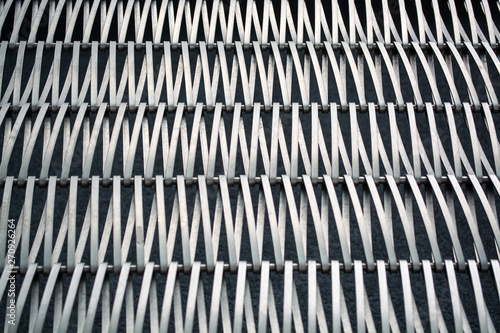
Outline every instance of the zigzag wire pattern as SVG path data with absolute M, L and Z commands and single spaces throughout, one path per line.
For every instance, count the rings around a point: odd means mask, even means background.
M 141 274 L 136 274 L 136 267 L 126 262 L 117 273 L 110 273 L 113 268 L 104 263 L 99 265 L 95 275 L 89 278 L 88 267 L 81 263 L 76 265 L 71 275 L 62 272 L 65 268 L 58 263 L 53 265 L 45 276 L 38 275 L 36 263 L 28 267 L 18 299 L 18 308 L 21 312 L 30 301 L 40 303 L 40 309 L 31 306 L 29 327 L 30 331 L 41 331 L 40 325 L 46 319 L 49 302 L 54 298 L 53 328 L 57 331 L 66 331 L 72 321 L 79 330 L 91 330 L 96 316 L 100 317 L 102 330 L 117 331 L 123 321 L 133 330 L 166 331 L 173 328 L 177 331 L 216 331 L 220 329 L 227 331 L 262 331 L 268 328 L 275 331 L 294 329 L 299 331 L 312 330 L 328 331 L 328 329 L 350 331 L 357 326 L 373 331 L 377 328 L 374 323 L 374 307 L 369 305 L 372 297 L 380 298 L 380 313 L 381 329 L 387 331 L 411 330 L 423 331 L 425 323 L 421 317 L 427 317 L 431 330 L 446 330 L 446 323 L 439 304 L 440 297 L 434 287 L 434 281 L 444 275 L 433 271 L 432 264 L 425 259 L 422 263 L 422 275 L 411 273 L 408 262 L 402 260 L 399 264 L 400 273 L 396 276 L 387 273 L 384 261 L 378 261 L 375 274 L 365 274 L 362 261 L 354 261 L 353 274 L 344 274 L 342 264 L 332 260 L 330 272 L 320 273 L 315 261 L 309 261 L 306 274 L 297 274 L 292 261 L 286 261 L 282 273 L 276 274 L 269 261 L 263 261 L 259 274 L 252 273 L 250 265 L 243 261 L 239 263 L 236 273 L 229 273 L 223 262 L 218 262 L 210 275 L 206 275 L 201 262 L 194 262 L 188 275 L 184 274 L 182 265 L 172 262 L 164 274 L 152 263 L 146 264 Z M 471 324 L 467 318 L 462 299 L 459 294 L 459 289 L 473 287 L 478 308 L 486 308 L 486 303 L 481 290 L 481 282 L 475 261 L 469 260 L 468 267 L 469 281 L 462 281 L 451 260 L 445 260 L 447 284 L 451 297 L 454 321 L 460 331 L 471 331 Z M 482 330 L 495 331 L 490 313 L 479 311 L 479 323 Z M 392 302 L 390 292 L 397 293 L 402 289 L 404 293 L 404 304 L 400 309 Z M 425 288 L 427 303 L 423 306 L 420 297 L 412 292 L 412 288 Z M 498 280 L 500 268 L 497 260 L 492 260 L 493 277 Z M 45 287 L 40 301 L 38 294 L 29 293 L 29 288 L 38 289 L 44 283 Z M 366 290 L 365 281 L 376 281 L 379 290 Z M 296 284 L 307 282 L 307 293 L 306 298 Z M 405 325 L 398 324 L 397 314 L 402 311 L 406 321 Z M 352 285 L 355 297 L 348 297 L 349 291 L 342 284 Z M 352 305 L 356 313 L 356 323 L 351 323 Z M 252 304 L 252 292 L 260 295 L 258 301 Z M 333 325 L 329 328 L 327 312 L 331 312 Z M 78 306 L 78 313 L 70 312 L 74 306 Z M 333 311 L 329 311 L 329 303 L 333 304 Z M 138 292 L 139 298 L 133 301 Z
M 487 1 L 425 1 L 351 1 L 347 3 L 263 2 L 262 8 L 255 2 L 157 1 L 6 1 L 0 1 L 0 183 L 2 187 L 0 214 L 0 302 L 6 305 L 11 273 L 7 243 L 9 218 L 17 221 L 15 234 L 17 325 L 4 324 L 5 331 L 15 331 L 25 317 L 29 331 L 103 330 L 200 331 L 312 331 L 420 331 L 425 330 L 494 331 L 499 317 L 500 285 L 498 203 L 500 191 L 500 154 L 497 134 L 499 61 L 497 54 L 500 34 L 494 22 L 500 8 Z M 434 289 L 434 280 L 446 279 L 447 293 Z M 376 281 L 379 290 L 365 289 L 365 281 Z M 450 304 L 452 319 L 442 312 L 443 304 Z M 307 295 L 301 295 L 297 283 L 307 284 Z M 477 313 L 465 310 L 473 300 Z M 390 293 L 402 293 L 403 299 L 395 300 Z M 474 300 L 463 299 L 466 289 Z M 458 19 L 466 12 L 467 22 Z M 397 2 L 400 11 L 390 9 Z
M 400 0 L 362 1 L 316 1 L 309 3 L 303 0 L 292 2 L 285 0 L 273 2 L 239 1 L 235 0 L 225 1 L 217 0 L 212 3 L 200 0 L 192 1 L 148 1 L 141 2 L 133 0 L 89 1 L 84 0 L 66 1 L 61 0 L 24 1 L 6 0 L 1 3 L 0 30 L 3 39 L 12 45 L 24 40 L 29 44 L 37 44 L 40 40 L 53 45 L 58 39 L 66 45 L 78 40 L 85 44 L 95 41 L 104 44 L 115 41 L 119 44 L 126 44 L 129 40 L 141 45 L 150 40 L 155 46 L 167 41 L 175 45 L 180 44 L 183 39 L 192 46 L 202 41 L 214 46 L 219 40 L 228 45 L 238 41 L 249 47 L 254 39 L 263 45 L 273 41 L 282 46 L 292 41 L 298 45 L 308 41 L 318 45 L 326 41 L 335 44 L 343 41 L 352 44 L 362 41 L 371 45 L 377 42 L 390 43 L 395 42 L 424 44 L 436 41 L 440 46 L 449 41 L 457 45 L 469 41 L 475 46 L 487 42 L 495 46 L 500 35 L 495 21 L 500 9 L 483 0 L 475 2 L 471 0 L 441 2 L 434 0 L 408 2 Z M 10 19 L 12 29 L 5 25 Z M 460 20 L 462 14 L 467 20 Z
M 86 47 L 78 41 L 67 47 L 60 42 L 51 45 L 40 42 L 30 49 L 24 40 L 11 50 L 7 41 L 0 44 L 0 83 L 3 90 L 0 99 L 4 108 L 9 104 L 16 111 L 30 102 L 32 110 L 38 110 L 47 102 L 54 109 L 68 102 L 73 112 L 85 103 L 94 111 L 106 102 L 111 111 L 116 111 L 121 103 L 127 103 L 129 109 L 136 111 L 141 103 L 146 103 L 149 110 L 156 110 L 163 101 L 171 112 L 182 102 L 191 112 L 199 102 L 212 112 L 217 103 L 223 103 L 226 110 L 232 110 L 239 101 L 249 111 L 258 103 L 268 112 L 276 102 L 289 112 L 294 101 L 308 111 L 314 101 L 326 109 L 332 100 L 338 101 L 339 106 L 344 112 L 353 101 L 362 111 L 366 111 L 368 102 L 373 100 L 382 111 L 386 110 L 388 101 L 394 100 L 400 110 L 411 100 L 421 111 L 427 102 L 431 102 L 441 111 L 445 102 L 450 102 L 460 111 L 465 100 L 474 106 L 474 110 L 480 110 L 482 102 L 487 102 L 497 112 L 499 108 L 496 83 L 500 73 L 500 62 L 492 46 L 485 41 L 478 49 L 467 40 L 459 50 L 451 41 L 442 46 L 432 41 L 422 47 L 417 41 L 407 45 L 397 41 L 388 46 L 380 42 L 371 46 L 363 41 L 351 47 L 346 41 L 335 45 L 325 41 L 320 47 L 308 41 L 301 47 L 292 41 L 282 48 L 275 41 L 264 47 L 255 41 L 249 48 L 240 42 L 234 42 L 234 48 L 227 49 L 221 41 L 212 50 L 203 42 L 193 49 L 184 41 L 177 47 L 168 42 L 157 48 L 150 42 L 146 42 L 144 50 L 136 49 L 134 42 L 128 42 L 122 49 L 113 41 L 103 49 L 96 41 Z M 456 80 L 464 80 L 467 91 L 457 88 Z M 455 75 L 455 67 L 461 70 Z

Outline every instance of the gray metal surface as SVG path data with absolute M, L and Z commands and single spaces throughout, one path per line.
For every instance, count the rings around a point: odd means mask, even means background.
M 500 326 L 500 230 L 497 207 L 500 203 L 499 84 L 500 80 L 499 33 L 500 1 L 472 0 L 261 1 L 19 1 L 0 1 L 0 196 L 0 310 L 0 322 L 6 331 L 283 331 L 493 331 Z M 13 298 L 16 305 L 13 323 L 7 308 Z

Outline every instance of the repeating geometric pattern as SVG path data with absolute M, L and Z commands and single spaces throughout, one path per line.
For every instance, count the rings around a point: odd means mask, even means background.
M 500 326 L 500 228 L 498 216 L 500 201 L 499 85 L 500 73 L 498 16 L 500 4 L 485 0 L 277 1 L 118 1 L 8 0 L 0 2 L 0 298 L 0 309 L 16 300 L 15 326 L 6 312 L 4 331 L 213 331 L 448 331 L 493 331 Z

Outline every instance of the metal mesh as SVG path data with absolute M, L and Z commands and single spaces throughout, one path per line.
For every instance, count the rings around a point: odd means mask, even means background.
M 493 331 L 500 326 L 500 231 L 497 208 L 500 203 L 499 101 L 496 94 L 500 89 L 499 31 L 500 1 L 447 0 L 284 1 L 126 1 L 0 0 L 0 196 L 0 307 L 5 331 L 279 331 Z

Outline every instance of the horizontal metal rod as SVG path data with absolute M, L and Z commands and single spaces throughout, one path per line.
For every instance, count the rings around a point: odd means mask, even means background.
M 121 186 L 126 187 L 133 187 L 135 178 L 125 179 L 121 176 L 120 181 Z M 177 177 L 167 178 L 163 177 L 163 182 L 167 187 L 176 185 Z M 99 184 L 105 187 L 112 187 L 112 183 L 113 178 L 105 179 L 109 182 L 105 183 L 103 178 L 99 177 Z M 332 178 L 333 185 L 340 185 L 345 184 L 345 177 Z M 17 178 L 13 178 L 13 185 L 22 188 L 26 187 L 26 180 L 20 182 Z M 366 179 L 363 175 L 353 180 L 354 184 L 359 185 L 366 184 Z M 382 176 L 374 179 L 375 184 L 379 185 L 388 183 L 386 177 Z M 450 180 L 446 175 L 435 179 L 440 184 L 449 184 Z M 462 176 L 456 180 L 462 184 L 468 184 L 472 182 L 468 176 Z M 489 184 L 493 181 L 487 175 L 476 179 L 481 183 Z M 207 186 L 218 186 L 219 182 L 219 177 L 215 176 L 214 178 L 207 182 Z M 398 184 L 408 184 L 408 180 L 406 176 L 402 176 L 394 180 Z M 419 184 L 429 184 L 427 176 L 423 176 L 414 180 Z M 198 181 L 198 177 L 194 177 L 186 181 L 186 186 L 196 185 Z M 320 176 L 311 181 L 314 185 L 324 184 L 324 178 Z M 35 186 L 46 187 L 49 182 L 40 183 L 40 178 L 34 178 Z M 62 187 L 67 187 L 70 182 L 61 182 L 61 178 L 56 178 L 56 185 Z M 293 185 L 303 184 L 303 178 L 299 176 L 291 181 Z M 282 177 L 277 177 L 269 182 L 273 185 L 282 184 Z M 240 182 L 240 177 L 236 176 L 232 180 L 229 186 L 237 186 Z M 251 184 L 256 185 L 261 183 L 261 177 L 257 176 L 251 180 Z M 82 178 L 78 176 L 78 186 L 87 187 L 91 185 L 90 181 L 82 185 Z M 152 182 L 149 186 L 144 177 L 142 177 L 142 184 L 148 187 L 153 187 L 156 182 Z M 4 188 L 5 180 L 0 180 L 0 188 Z M 156 179 L 156 176 L 151 179 Z
M 342 113 L 350 113 L 350 108 L 343 109 L 340 103 L 333 102 L 325 106 L 315 103 L 310 104 L 317 104 L 317 109 L 323 113 L 327 113 L 331 111 L 334 104 L 336 110 Z M 292 107 L 286 109 L 283 104 L 273 103 L 273 107 L 266 109 L 264 105 L 259 103 L 259 111 L 266 113 L 271 113 L 275 104 L 279 107 L 280 112 L 288 114 L 292 112 Z M 20 104 L 17 108 L 10 103 L 5 103 L 0 106 L 9 108 L 7 111 L 17 115 L 24 105 L 30 105 L 31 103 Z M 114 113 L 118 112 L 119 106 L 112 108 L 108 103 L 104 102 L 99 108 L 105 107 L 107 112 Z M 403 106 L 399 106 L 394 102 L 394 109 L 400 113 L 407 113 L 409 102 Z M 436 104 L 426 101 L 425 105 L 430 105 L 435 113 L 444 113 L 444 108 L 440 108 Z M 152 113 L 156 113 L 158 109 L 159 105 L 150 106 L 143 102 L 145 108 L 145 112 Z M 64 106 L 47 103 L 49 109 L 52 113 L 56 113 Z M 130 113 L 136 113 L 139 108 L 139 104 L 132 108 L 128 103 L 121 103 L 126 105 L 125 110 Z M 296 103 L 292 103 L 297 105 L 299 112 L 307 114 L 311 112 L 311 108 L 305 108 L 302 104 Z M 42 106 L 36 106 L 28 107 L 27 115 L 38 113 Z M 179 104 L 172 107 L 166 106 L 165 112 L 174 114 L 179 111 Z M 212 114 L 215 110 L 215 106 L 209 107 L 205 104 L 200 103 L 203 111 Z M 251 114 L 255 111 L 255 106 L 247 110 L 243 104 L 238 102 L 234 105 L 240 104 L 243 113 Z M 233 113 L 235 106 L 229 107 L 221 103 L 221 110 L 226 113 Z M 190 114 L 195 112 L 196 106 L 190 107 L 185 104 L 182 108 L 186 113 Z M 386 110 L 376 103 L 368 103 L 373 105 L 374 109 L 382 113 L 386 113 Z M 358 104 L 354 104 L 354 109 L 362 113 L 366 113 L 369 111 L 364 109 Z M 453 103 L 449 103 L 452 109 L 456 113 L 463 113 L 463 109 L 458 109 Z M 492 104 L 485 103 L 490 109 L 490 113 L 500 113 L 500 109 L 495 111 Z M 90 113 L 97 113 L 97 109 L 93 108 L 88 104 L 85 109 Z M 67 108 L 67 113 L 78 113 L 81 108 L 80 105 L 77 109 Z M 420 110 L 414 106 L 414 113 L 426 113 L 425 109 Z M 477 109 L 471 106 L 472 113 L 481 113 L 482 109 Z
M 331 263 L 326 270 L 325 270 L 321 263 L 316 263 L 316 270 L 321 273 L 325 274 L 330 273 Z M 138 270 L 137 265 L 130 265 L 130 271 L 139 275 L 145 274 L 143 270 Z M 254 265 L 250 263 L 246 263 L 247 272 L 259 274 L 260 272 L 254 269 Z M 49 275 L 49 272 L 44 271 L 44 266 L 38 265 L 36 269 L 36 273 L 42 275 Z M 190 274 L 190 272 L 185 272 L 183 264 L 177 264 L 177 270 L 178 274 Z M 278 272 L 276 263 L 269 263 L 270 271 L 275 272 L 278 274 L 283 274 L 283 272 Z M 62 264 L 59 271 L 59 275 L 68 274 L 68 267 Z M 91 270 L 90 265 L 84 265 L 83 272 L 88 274 L 95 275 Z M 208 271 L 208 266 L 202 263 L 200 266 L 202 272 L 207 272 L 207 274 L 213 274 L 213 272 Z M 237 274 L 237 272 L 232 272 L 229 264 L 224 263 L 224 271 L 233 274 Z M 294 271 L 306 274 L 307 270 L 303 272 L 300 271 L 298 263 L 293 263 L 292 266 Z M 23 275 L 20 271 L 19 266 L 14 266 L 11 272 L 17 275 Z M 378 271 L 369 271 L 366 263 L 362 262 L 363 271 L 374 274 Z M 115 273 L 115 267 L 108 264 L 106 270 L 107 273 Z M 435 273 L 445 273 L 445 270 L 440 271 L 435 269 L 435 262 L 430 262 L 431 267 Z M 476 262 L 479 269 L 484 272 L 491 270 L 491 263 L 488 262 L 487 270 L 481 269 L 480 263 Z M 468 271 L 460 270 L 457 262 L 453 263 L 456 272 L 463 273 Z M 155 263 L 153 271 L 156 273 L 160 273 L 161 269 L 160 265 L 156 264 Z M 339 262 L 340 270 L 347 273 L 353 273 L 345 270 L 345 265 L 341 262 Z M 391 272 L 389 262 L 384 262 L 385 271 Z M 412 271 L 414 266 L 412 262 L 406 261 L 409 270 Z M 401 262 L 397 262 L 398 269 L 398 273 Z M 468 267 L 469 263 L 467 261 L 465 267 Z M 377 267 L 378 263 L 375 263 L 375 267 Z M 305 265 L 309 268 L 309 263 Z
M 236 43 L 240 43 L 244 49 L 248 50 L 252 49 L 253 43 L 235 42 L 230 43 L 224 43 L 225 50 L 236 50 Z M 492 44 L 485 42 L 480 42 L 473 47 L 477 49 L 484 49 L 486 43 L 490 45 L 492 49 L 496 50 L 500 48 L 500 43 Z M 136 50 L 146 49 L 146 43 L 132 42 Z M 200 42 L 186 43 L 192 51 L 200 48 Z M 180 50 L 182 43 L 168 42 L 172 50 Z M 98 47 L 102 49 L 107 49 L 111 46 L 109 42 L 97 42 Z M 283 43 L 276 42 L 276 45 L 283 50 L 291 48 L 288 42 Z M 396 44 L 392 42 L 383 44 L 384 48 L 388 50 L 396 49 Z M 78 42 L 80 49 L 88 49 L 92 46 L 92 42 L 84 43 Z M 39 42 L 25 42 L 26 48 L 33 49 L 37 47 Z M 123 43 L 116 43 L 117 49 L 122 50 L 126 50 L 128 46 L 129 42 Z M 315 49 L 320 50 L 325 49 L 325 42 L 313 43 Z M 217 43 L 205 43 L 207 50 L 217 50 Z M 307 43 L 294 43 L 298 50 L 307 50 Z M 259 47 L 264 50 L 271 49 L 272 43 L 259 43 Z M 419 43 L 418 46 L 423 50 L 431 50 L 430 43 Z M 167 41 L 156 43 L 152 43 L 152 46 L 159 49 L 164 47 L 167 43 Z M 459 50 L 467 48 L 465 43 L 453 43 L 454 47 Z M 348 43 L 349 47 L 353 49 L 361 49 L 359 41 L 354 43 Z M 343 49 L 342 43 L 330 43 L 331 47 L 335 50 L 339 49 Z M 44 46 L 48 49 L 55 48 L 56 43 L 52 42 L 44 42 Z M 8 42 L 7 46 L 12 49 L 18 48 L 21 42 L 12 43 Z M 400 43 L 403 48 L 409 50 L 414 48 L 411 43 Z M 63 48 L 73 48 L 76 44 L 73 42 L 61 44 Z M 365 43 L 369 49 L 377 49 L 378 45 L 375 43 Z M 437 45 L 439 48 L 445 50 L 451 48 L 445 43 Z

